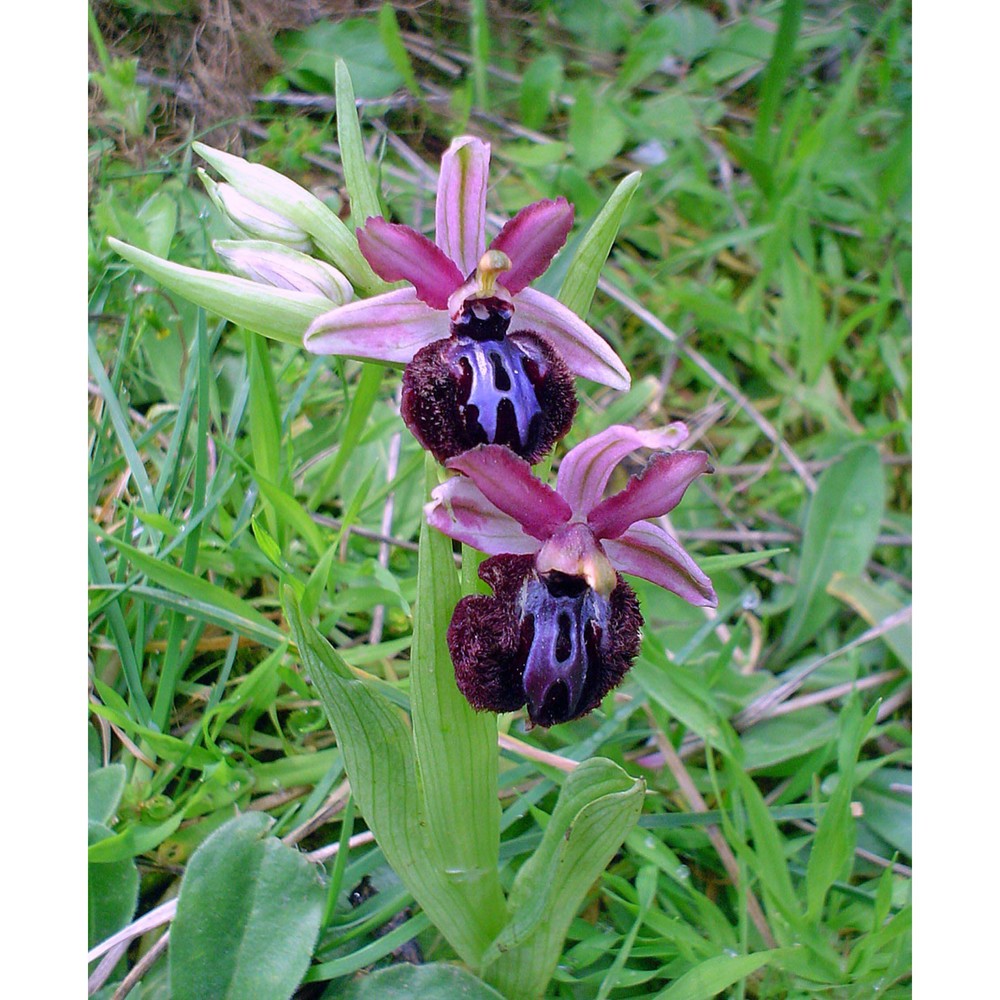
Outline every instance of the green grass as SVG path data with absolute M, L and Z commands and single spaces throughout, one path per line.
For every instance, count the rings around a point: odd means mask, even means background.
M 438 155 L 451 137 L 469 129 L 493 143 L 490 208 L 500 219 L 537 198 L 569 197 L 582 233 L 623 177 L 643 171 L 587 317 L 629 365 L 634 387 L 625 396 L 587 383 L 568 446 L 615 421 L 650 427 L 683 418 L 717 467 L 672 516 L 673 529 L 711 573 L 721 600 L 717 619 L 638 581 L 646 623 L 643 651 L 624 685 L 592 716 L 546 731 L 508 722 L 520 742 L 576 762 L 602 754 L 648 782 L 643 817 L 573 920 L 549 997 L 908 997 L 910 990 L 910 6 L 752 3 L 733 21 L 722 4 L 643 9 L 626 0 L 600 6 L 553 0 L 528 15 L 508 4 L 472 4 L 466 19 L 432 8 L 314 26 L 278 39 L 283 66 L 240 127 L 249 154 L 328 196 L 344 183 L 330 110 L 336 55 L 344 57 L 359 96 L 374 185 L 394 219 L 430 228 Z M 297 847 L 330 885 L 302 890 L 318 935 L 300 996 L 353 996 L 350 978 L 416 936 L 428 962 L 455 958 L 371 842 L 345 847 L 365 826 L 346 796 L 344 762 L 281 614 L 280 584 L 295 588 L 303 610 L 346 660 L 398 705 L 407 705 L 417 540 L 424 498 L 423 455 L 396 415 L 397 372 L 309 354 L 235 329 L 162 290 L 107 249 L 110 234 L 192 266 L 215 267 L 208 241 L 229 235 L 194 177 L 189 138 L 154 141 L 169 112 L 156 87 L 144 106 L 122 70 L 99 96 L 91 125 L 89 511 L 90 706 L 92 945 L 174 896 L 194 851 L 236 813 L 266 812 L 274 835 Z M 501 880 L 506 890 L 540 839 L 565 773 L 543 757 L 501 750 Z M 163 926 L 137 937 L 105 978 L 104 997 L 149 955 Z M 165 995 L 169 961 L 155 952 L 135 996 Z M 564 278 L 558 259 L 537 286 L 555 295 Z M 349 894 L 367 875 L 378 893 L 353 905 Z M 159 28 L 179 30 L 180 14 L 160 13 Z M 181 949 L 197 924 L 180 914 Z M 306 104 L 282 102 L 293 87 Z M 309 60 L 312 40 L 328 58 Z

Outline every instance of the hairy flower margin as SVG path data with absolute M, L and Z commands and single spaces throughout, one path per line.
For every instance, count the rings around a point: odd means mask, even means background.
M 634 593 L 619 573 L 626 572 L 652 581 L 697 606 L 717 606 L 714 586 L 674 538 L 647 519 L 667 514 L 679 503 L 689 485 L 700 475 L 712 471 L 706 452 L 673 450 L 687 438 L 687 427 L 677 422 L 661 430 L 640 431 L 626 425 L 615 425 L 572 448 L 561 461 L 554 490 L 534 477 L 528 464 L 501 446 L 481 446 L 447 462 L 448 468 L 463 474 L 437 487 L 425 509 L 429 525 L 492 556 L 479 571 L 495 594 L 464 597 L 457 606 L 447 635 L 459 688 L 475 708 L 500 712 L 517 710 L 526 703 L 531 723 L 543 726 L 569 721 L 590 712 L 623 678 L 638 652 L 642 619 Z M 605 499 L 602 494 L 614 469 L 631 451 L 641 448 L 657 449 L 640 474 L 631 477 L 624 489 Z
M 594 329 L 555 299 L 528 286 L 544 272 L 565 241 L 573 222 L 573 207 L 563 198 L 536 202 L 520 210 L 486 247 L 486 195 L 490 155 L 488 143 L 466 136 L 455 139 L 442 158 L 436 201 L 434 242 L 407 226 L 371 217 L 357 234 L 360 250 L 375 273 L 387 281 L 406 280 L 410 286 L 341 306 L 313 321 L 303 342 L 313 352 L 405 364 L 401 410 L 405 421 L 422 445 L 443 462 L 478 444 L 504 444 L 529 461 L 537 461 L 569 430 L 576 407 L 571 374 L 583 376 L 621 390 L 631 383 L 623 363 Z

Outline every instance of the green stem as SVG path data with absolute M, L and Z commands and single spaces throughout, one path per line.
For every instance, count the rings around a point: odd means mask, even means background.
M 473 711 L 457 688 L 446 638 L 448 625 L 461 592 L 453 561 L 451 541 L 424 523 L 421 529 L 418 576 L 418 593 L 411 664 L 411 713 L 417 764 L 432 842 L 445 878 L 454 884 L 467 904 L 467 917 L 481 938 L 483 950 L 492 941 L 506 920 L 506 907 L 498 876 L 500 821 L 496 716 Z M 428 490 L 437 484 L 437 467 L 428 455 L 427 468 Z

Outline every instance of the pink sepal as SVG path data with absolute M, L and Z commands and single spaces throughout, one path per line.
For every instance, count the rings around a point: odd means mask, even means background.
M 601 544 L 614 566 L 621 572 L 634 575 L 650 581 L 677 595 L 692 605 L 717 607 L 718 599 L 712 583 L 676 540 L 660 527 L 646 522 L 638 522 L 617 539 L 605 539 Z
M 555 254 L 564 244 L 573 222 L 574 209 L 564 197 L 553 200 L 544 200 L 533 203 L 523 208 L 505 224 L 501 231 L 491 243 L 489 248 L 505 252 L 512 262 L 512 268 L 501 276 L 500 282 L 512 295 L 516 294 L 545 272 Z
M 689 485 L 698 475 L 711 470 L 707 453 L 691 451 L 655 454 L 643 471 L 629 480 L 625 488 L 594 507 L 586 518 L 598 539 L 611 539 L 619 537 L 635 522 L 668 513 L 679 503 Z
M 414 286 L 418 298 L 434 309 L 445 310 L 450 294 L 464 281 L 464 276 L 453 261 L 431 241 L 408 226 L 390 223 L 379 217 L 369 217 L 364 228 L 357 231 L 360 250 L 372 268 L 379 276 L 388 281 L 406 280 Z
M 661 429 L 639 430 L 627 425 L 613 425 L 575 446 L 562 459 L 558 471 L 556 490 L 570 505 L 577 516 L 585 517 L 602 499 L 605 488 L 615 467 L 632 452 L 641 448 L 660 450 L 675 449 L 688 438 L 688 428 L 683 422 L 675 422 Z
M 304 345 L 311 353 L 340 355 L 368 360 L 407 364 L 422 347 L 450 336 L 447 314 L 431 308 L 417 298 L 413 288 L 404 288 L 350 303 L 318 316 L 304 334 Z
M 486 445 L 475 448 L 449 460 L 446 466 L 468 476 L 490 502 L 517 521 L 526 533 L 537 539 L 545 540 L 559 527 L 570 519 L 572 512 L 568 504 L 553 490 L 534 476 L 528 463 L 502 445 Z
M 514 518 L 504 513 L 486 499 L 472 481 L 464 476 L 457 476 L 436 487 L 431 494 L 432 499 L 424 507 L 428 524 L 450 537 L 491 555 L 504 554 L 531 554 L 539 550 L 540 542 L 526 534 Z
M 625 365 L 604 339 L 585 322 L 551 296 L 531 288 L 523 288 L 515 298 L 515 313 L 510 330 L 532 330 L 550 343 L 573 373 L 622 391 L 630 387 L 630 377 Z
M 490 145 L 469 135 L 455 138 L 442 158 L 438 182 L 435 216 L 436 228 L 435 242 L 448 258 L 454 261 L 464 278 L 475 269 L 486 248 L 485 229 L 486 197 L 490 159 Z

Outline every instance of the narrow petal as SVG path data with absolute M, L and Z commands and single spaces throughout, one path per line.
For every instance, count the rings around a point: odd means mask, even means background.
M 605 540 L 602 544 L 608 556 L 619 571 L 637 576 L 657 584 L 696 606 L 717 607 L 718 600 L 712 583 L 678 542 L 660 527 L 646 522 L 641 522 L 634 525 L 618 538 Z
M 534 476 L 528 463 L 500 444 L 480 446 L 450 460 L 447 466 L 468 476 L 489 501 L 505 513 L 516 519 L 526 533 L 537 539 L 544 540 L 569 519 L 572 513 L 568 505 L 557 493 Z
M 643 472 L 631 478 L 624 489 L 605 500 L 592 509 L 586 520 L 598 538 L 611 539 L 619 537 L 634 523 L 651 517 L 665 515 L 678 504 L 687 488 L 699 474 L 711 471 L 707 452 L 680 451 L 671 453 L 659 453 L 653 456 Z
M 558 471 L 556 490 L 570 505 L 577 516 L 584 516 L 601 501 L 607 483 L 615 467 L 632 452 L 641 448 L 657 450 L 676 449 L 688 436 L 687 426 L 682 422 L 675 422 L 661 429 L 639 430 L 627 425 L 614 425 L 584 441 L 570 450 L 563 458 Z
M 405 288 L 351 303 L 318 316 L 305 333 L 304 342 L 306 349 L 316 354 L 334 354 L 362 359 L 407 364 L 421 347 L 450 336 L 447 314 L 432 309 L 418 299 L 413 288 Z
M 555 254 L 564 244 L 573 222 L 574 209 L 564 197 L 554 200 L 544 200 L 526 206 L 507 222 L 490 245 L 490 249 L 502 251 L 510 258 L 513 267 L 501 277 L 501 282 L 513 296 L 546 271 Z
M 432 491 L 430 500 L 424 508 L 428 524 L 450 537 L 492 555 L 504 553 L 518 555 L 535 553 L 539 547 L 539 541 L 527 535 L 514 518 L 504 513 L 488 500 L 469 478 L 458 476 L 450 479 Z
M 485 231 L 486 197 L 490 156 L 490 145 L 469 135 L 455 138 L 442 158 L 437 190 L 436 211 L 436 243 L 446 256 L 455 262 L 464 278 L 474 270 L 486 247 Z
M 432 308 L 446 310 L 449 296 L 463 281 L 464 277 L 452 260 L 431 241 L 408 226 L 390 223 L 379 217 L 371 217 L 357 234 L 361 252 L 377 275 L 388 281 L 406 280 L 413 285 L 420 299 Z
M 630 387 L 630 377 L 624 364 L 603 338 L 581 319 L 551 296 L 526 287 L 515 298 L 515 313 L 510 332 L 518 330 L 533 330 L 550 343 L 571 371 L 578 375 L 622 391 Z

